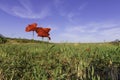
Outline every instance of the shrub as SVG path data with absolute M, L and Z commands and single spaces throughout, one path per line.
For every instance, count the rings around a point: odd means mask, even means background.
M 8 42 L 7 41 L 7 39 L 5 37 L 1 36 L 0 37 L 0 44 Z
M 119 46 L 120 44 L 120 40 L 118 39 L 115 40 L 110 43 L 117 46 Z

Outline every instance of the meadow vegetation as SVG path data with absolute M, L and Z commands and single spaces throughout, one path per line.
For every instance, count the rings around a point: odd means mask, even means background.
M 14 44 L 12 43 L 0 44 L 0 80 L 119 80 L 120 78 L 120 47 L 118 44 L 118 46 L 107 43 L 94 44 L 81 44 L 83 43 L 75 44 L 65 43 L 61 44 L 49 43 L 42 43 L 38 42 L 40 43 L 22 43 Z

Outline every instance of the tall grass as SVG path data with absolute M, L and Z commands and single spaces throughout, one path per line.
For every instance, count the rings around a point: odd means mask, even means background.
M 1 44 L 0 47 L 0 79 L 7 80 L 67 80 L 65 79 L 70 80 L 119 80 L 120 78 L 120 47 L 109 44 L 57 44 L 39 43 L 35 43 L 30 44 Z

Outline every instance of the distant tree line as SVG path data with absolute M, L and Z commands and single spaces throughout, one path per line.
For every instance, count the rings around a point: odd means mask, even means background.
M 19 38 L 12 38 L 6 37 L 1 34 L 0 35 L 0 44 L 4 44 L 8 42 L 12 43 L 10 41 L 16 42 L 19 43 L 38 43 L 42 42 L 42 43 L 44 42 L 37 40 L 32 41 L 34 40 L 32 40 Z M 48 43 L 49 42 L 45 42 L 43 43 Z
M 115 40 L 109 43 L 111 43 L 111 44 L 119 46 L 120 44 L 120 40 L 118 39 Z
M 6 43 L 7 41 L 7 40 L 1 33 L 0 35 L 0 44 Z

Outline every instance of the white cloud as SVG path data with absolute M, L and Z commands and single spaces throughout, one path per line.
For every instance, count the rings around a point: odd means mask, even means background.
M 11 15 L 20 17 L 25 18 L 36 19 L 37 18 L 42 19 L 50 15 L 50 10 L 49 6 L 45 6 L 41 8 L 39 8 L 37 12 L 33 9 L 37 8 L 35 7 L 35 3 L 34 5 L 30 0 L 24 0 L 26 1 L 20 0 L 18 0 L 19 4 L 15 5 L 17 4 L 11 5 L 8 3 L 1 3 L 0 5 L 0 9 L 4 11 L 9 14 L 11 14 Z
M 12 9 L 15 16 L 19 16 L 20 17 L 25 18 L 38 19 L 36 18 L 42 19 L 48 16 L 49 14 L 48 15 L 49 11 L 47 8 L 42 9 L 39 13 L 36 13 L 29 9 L 28 11 L 28 9 L 24 9 L 20 7 L 15 7 Z
M 22 1 L 24 0 L 19 0 L 19 2 L 28 12 L 32 12 L 32 3 L 28 0 L 26 0 Z
M 63 0 L 53 0 L 54 2 L 55 7 L 58 8 L 63 2 Z
M 70 1 L 69 0 L 54 0 L 54 4 L 56 9 L 60 16 L 64 17 L 65 18 L 70 22 L 72 23 L 76 23 L 76 18 L 78 18 L 78 15 L 79 17 L 82 12 L 82 10 L 86 8 L 87 4 L 86 2 L 84 3 L 82 3 L 79 5 L 71 7 L 71 5 L 72 5 L 74 4 L 68 2 Z M 75 2 L 74 0 L 73 3 Z M 69 3 L 69 6 L 68 5 Z
M 84 3 L 81 5 L 80 5 L 78 9 L 81 10 L 82 10 L 86 7 L 88 3 L 86 3 L 88 2 Z
M 112 37 L 120 37 L 119 34 L 120 36 L 120 27 L 115 28 L 108 29 L 101 31 L 101 33 L 100 34 L 105 36 Z
M 49 3 L 43 2 L 43 5 L 41 2 L 39 7 L 38 4 L 36 8 L 36 4 L 33 2 L 31 1 L 33 0 L 17 0 L 14 2 L 18 2 L 18 4 L 10 4 L 6 2 L 0 3 L 0 9 L 11 15 L 20 17 L 25 18 L 36 19 L 36 18 L 40 19 L 47 18 L 45 17 L 52 15 L 50 14 L 55 13 L 51 11 L 56 9 L 56 11 L 59 15 L 64 17 L 68 19 L 68 21 L 73 22 L 74 22 L 75 19 L 74 18 L 78 16 L 80 13 L 77 12 L 81 12 L 78 10 L 81 10 L 85 8 L 86 6 L 86 4 L 84 3 L 77 7 L 76 6 L 74 10 L 67 10 L 66 5 L 68 3 L 67 0 L 53 0 Z M 37 10 L 37 11 L 34 10 L 38 9 Z M 52 8 L 54 7 L 55 9 Z
M 103 22 L 105 23 L 90 23 L 86 25 L 70 26 L 66 27 L 64 31 L 59 35 L 65 40 L 67 40 L 71 42 L 103 42 L 104 40 L 109 41 L 115 40 L 116 39 L 120 39 L 120 27 L 119 29 L 120 24 L 118 23 L 108 23 L 110 24 Z
M 65 30 L 67 32 L 85 32 L 84 27 L 80 26 L 75 26 L 73 27 L 66 27 Z

